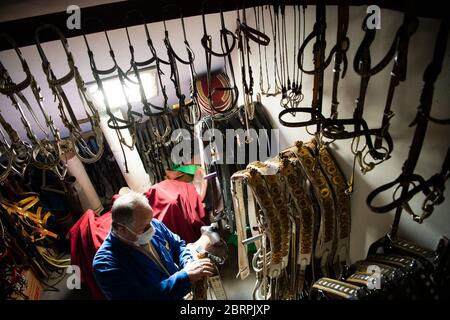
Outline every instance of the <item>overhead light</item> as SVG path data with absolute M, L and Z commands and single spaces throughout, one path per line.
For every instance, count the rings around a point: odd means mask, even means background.
M 129 73 L 128 77 L 131 81 L 125 79 L 123 88 L 118 76 L 103 78 L 102 81 L 104 91 L 107 97 L 107 100 L 111 109 L 115 109 L 127 106 L 127 101 L 123 91 L 132 105 L 141 101 L 141 97 L 138 82 L 135 73 Z M 150 69 L 146 69 L 140 70 L 139 75 L 141 79 L 145 94 L 147 100 L 158 95 L 158 87 L 156 77 L 156 71 L 155 67 Z M 87 88 L 94 99 L 98 108 L 102 111 L 106 110 L 104 101 L 103 92 L 99 90 L 96 82 L 87 83 Z

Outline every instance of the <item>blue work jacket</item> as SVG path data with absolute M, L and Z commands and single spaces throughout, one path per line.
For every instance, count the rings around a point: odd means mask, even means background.
M 182 269 L 188 261 L 193 259 L 191 254 L 186 247 L 186 243 L 177 235 L 173 233 L 160 221 L 153 219 L 151 223 L 155 229 L 155 233 L 151 241 L 165 267 L 170 274 L 170 276 L 146 254 L 135 247 L 122 241 L 111 232 L 109 234 L 95 255 L 93 263 L 94 272 L 97 283 L 107 299 L 182 299 L 191 289 L 191 284 L 187 273 Z

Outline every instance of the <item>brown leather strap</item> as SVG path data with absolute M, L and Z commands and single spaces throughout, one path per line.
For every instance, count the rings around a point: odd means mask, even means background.
M 318 163 L 309 150 L 302 142 L 298 141 L 293 148 L 288 149 L 289 151 L 294 153 L 297 157 L 308 179 L 311 183 L 312 189 L 320 208 L 320 225 L 318 238 L 315 249 L 315 258 L 320 259 L 320 269 L 323 275 L 325 276 L 329 274 L 328 263 L 332 261 L 333 255 L 332 251 L 334 244 L 336 226 L 334 201 L 333 201 L 331 188 L 329 186 L 325 177 L 321 171 Z
M 317 140 L 315 138 L 307 145 L 315 155 L 327 180 L 333 191 L 335 207 L 336 225 L 336 249 L 334 257 L 334 268 L 337 278 L 343 272 L 343 268 L 347 263 L 349 255 L 350 239 L 351 217 L 351 207 L 350 194 L 346 193 L 347 187 L 347 182 L 342 172 L 331 154 L 327 145 L 323 145 L 319 146 Z

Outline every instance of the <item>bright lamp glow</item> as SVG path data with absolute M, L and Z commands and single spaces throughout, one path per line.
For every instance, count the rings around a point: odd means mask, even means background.
M 116 77 L 107 78 L 102 80 L 104 90 L 108 100 L 110 109 L 119 108 L 127 105 L 126 99 L 123 92 L 122 86 L 117 75 Z M 157 96 L 158 92 L 156 77 L 156 73 L 154 69 L 141 70 L 139 73 L 147 100 L 150 98 Z M 134 82 L 131 82 L 125 79 L 125 83 L 124 88 L 129 102 L 133 104 L 141 101 L 141 98 L 136 76 L 133 74 L 128 75 L 129 79 Z M 87 85 L 89 91 L 97 102 L 97 106 L 102 110 L 106 110 L 102 91 L 98 89 L 98 85 L 94 82 Z

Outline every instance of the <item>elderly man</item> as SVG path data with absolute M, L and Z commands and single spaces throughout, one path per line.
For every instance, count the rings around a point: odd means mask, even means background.
M 112 226 L 111 231 L 95 255 L 93 266 L 96 280 L 107 299 L 181 299 L 191 291 L 191 284 L 205 277 L 213 274 L 214 268 L 209 259 L 194 260 L 185 243 L 179 236 L 173 233 L 161 222 L 153 218 L 153 213 L 146 197 L 139 193 L 131 192 L 117 198 L 112 207 Z

